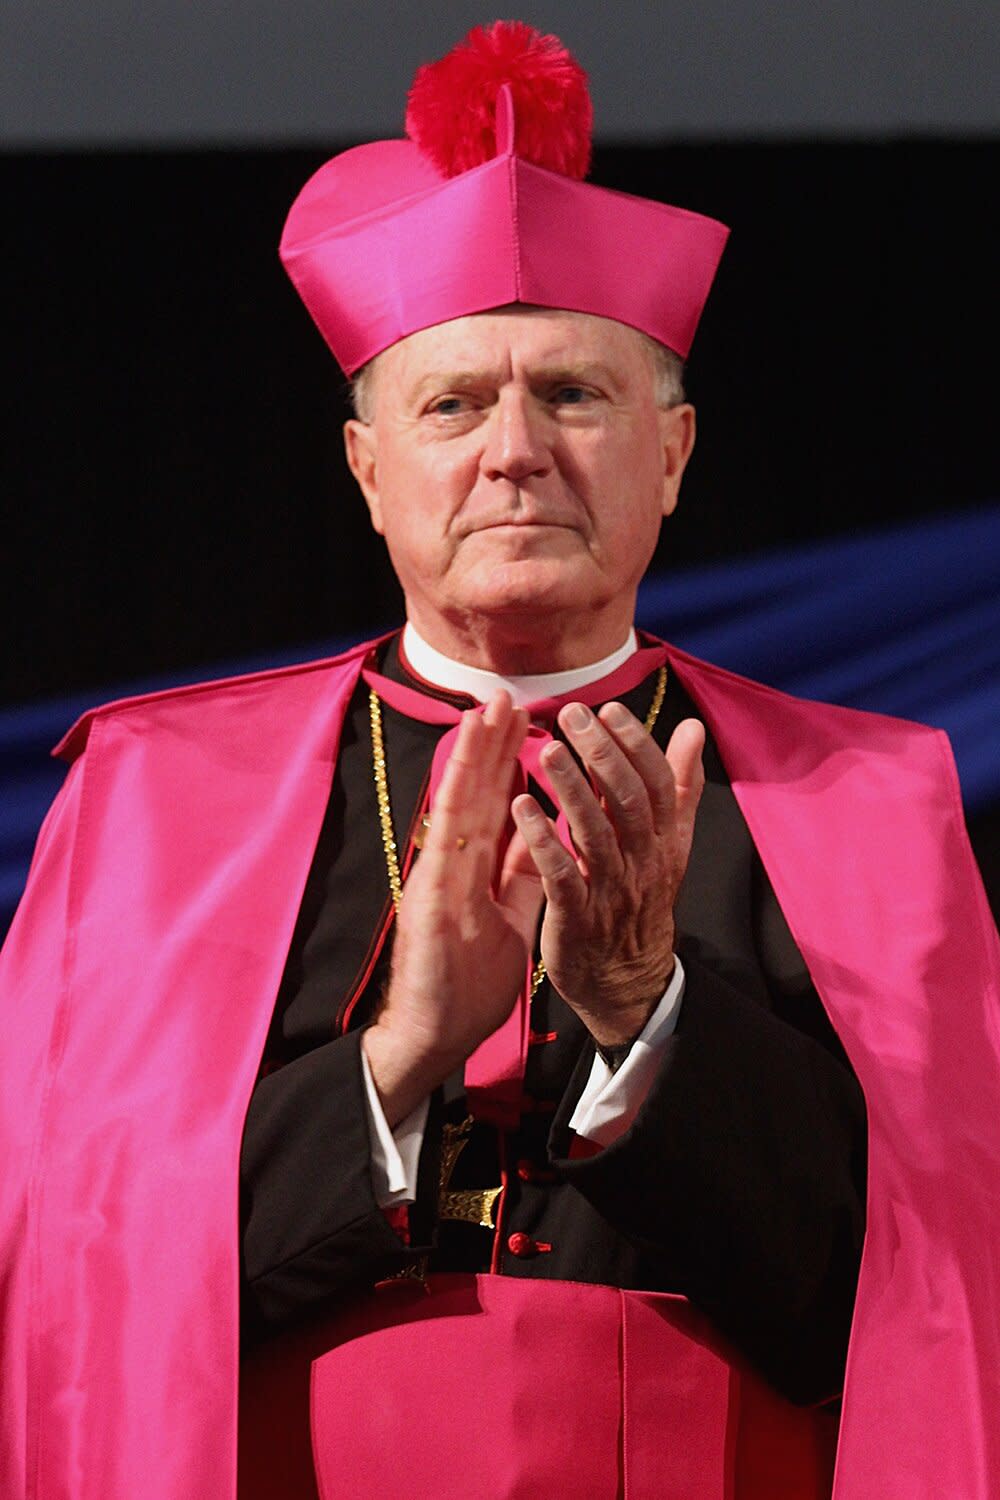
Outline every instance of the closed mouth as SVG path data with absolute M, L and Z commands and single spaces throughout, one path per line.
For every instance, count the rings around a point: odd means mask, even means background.
M 549 520 L 532 519 L 530 520 L 506 520 L 494 522 L 477 529 L 486 530 L 509 529 L 513 530 L 536 529 L 572 529 L 569 523 Z

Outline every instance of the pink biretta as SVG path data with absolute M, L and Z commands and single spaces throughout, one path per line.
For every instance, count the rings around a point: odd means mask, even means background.
M 455 53 L 417 74 L 407 118 L 410 139 L 372 142 L 344 152 L 322 166 L 305 185 L 288 214 L 280 249 L 283 264 L 335 357 L 349 376 L 393 343 L 425 327 L 514 302 L 593 314 L 631 325 L 686 358 L 728 235 L 726 226 L 707 216 L 578 180 L 589 158 L 590 103 L 583 72 L 558 42 L 518 23 L 497 23 L 471 32 L 463 45 L 467 60 L 456 104 Z M 523 77 L 526 61 L 549 64 L 548 91 Z M 450 156 L 440 150 L 440 138 L 456 120 Z M 436 69 L 440 77 L 440 98 L 434 95 Z M 438 120 L 446 103 L 449 120 Z

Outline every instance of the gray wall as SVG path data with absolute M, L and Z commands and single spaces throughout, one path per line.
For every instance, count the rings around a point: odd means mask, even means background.
M 405 91 L 416 65 L 445 51 L 469 26 L 491 17 L 489 8 L 463 0 L 408 0 L 380 6 L 361 0 L 162 0 L 6 0 L 0 28 L 0 131 L 7 146 L 294 143 L 400 134 Z M 526 20 L 562 36 L 590 72 L 598 137 L 603 140 L 801 135 L 984 134 L 1000 124 L 997 71 L 1000 8 L 991 0 L 699 0 L 697 4 L 644 0 L 527 0 L 513 8 Z

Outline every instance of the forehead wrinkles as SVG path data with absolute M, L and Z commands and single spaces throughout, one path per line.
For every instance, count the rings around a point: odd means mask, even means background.
M 417 398 L 440 391 L 466 391 L 495 390 L 509 384 L 523 383 L 530 388 L 554 385 L 596 383 L 619 389 L 627 383 L 611 366 L 596 362 L 559 359 L 549 362 L 526 359 L 508 364 L 506 368 L 463 366 L 457 365 L 447 368 L 433 368 L 417 377 L 412 393 Z M 409 386 L 405 393 L 411 394 Z
M 404 378 L 402 385 L 405 394 L 413 398 L 443 390 L 469 390 L 498 387 L 508 383 L 515 378 L 515 371 L 509 359 L 483 363 L 480 358 L 466 362 L 452 356 L 438 363 L 423 364 L 413 372 L 410 379 Z
M 455 385 L 462 387 L 479 383 L 503 383 L 523 373 L 530 379 L 603 375 L 625 384 L 641 368 L 644 373 L 650 362 L 644 339 L 637 331 L 591 315 L 523 309 L 472 315 L 413 334 L 378 357 L 379 376 L 401 393 L 422 392 L 426 386 Z
M 506 340 L 500 337 L 491 339 L 481 329 L 476 336 L 460 335 L 457 330 L 434 330 L 432 337 L 423 339 L 416 335 L 390 352 L 398 355 L 396 369 L 388 372 L 390 379 L 395 379 L 404 397 L 414 399 L 429 390 L 456 385 L 464 388 L 474 384 L 502 384 L 513 378 L 513 361 Z

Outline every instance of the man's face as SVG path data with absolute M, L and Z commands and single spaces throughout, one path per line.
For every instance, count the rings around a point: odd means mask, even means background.
M 346 424 L 347 454 L 406 595 L 408 616 L 426 638 L 446 651 L 453 634 L 485 621 L 520 632 L 577 629 L 612 651 L 624 638 L 632 618 L 636 587 L 652 555 L 662 517 L 674 509 L 683 468 L 693 442 L 693 411 L 688 405 L 665 411 L 657 407 L 652 354 L 640 334 L 611 320 L 570 312 L 517 308 L 464 317 L 414 334 L 381 354 L 374 376 L 374 420 Z

